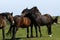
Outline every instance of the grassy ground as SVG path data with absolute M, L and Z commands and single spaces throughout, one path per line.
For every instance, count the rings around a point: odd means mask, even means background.
M 33 38 L 26 38 L 26 33 L 27 35 L 26 30 L 26 28 L 23 29 L 21 28 L 20 27 L 16 34 L 16 38 L 20 39 L 21 40 L 60 40 L 60 24 L 53 24 L 52 27 L 53 37 L 49 37 L 47 33 L 47 29 L 46 26 L 42 27 L 41 26 L 42 35 L 44 35 L 40 38 L 41 37 Z M 2 32 L 0 28 L 0 40 L 2 40 Z M 9 27 L 8 25 L 5 29 L 5 32 L 7 32 Z M 10 36 L 6 36 L 6 39 L 10 39 L 12 37 Z M 35 37 L 35 29 L 33 30 L 34 32 L 33 31 L 34 35 Z M 39 33 L 38 32 L 38 34 L 39 34 Z
M 52 28 L 53 37 L 49 37 L 47 33 L 47 29 L 46 26 L 41 26 L 42 35 L 41 39 L 38 35 L 37 39 L 36 37 L 32 38 L 26 38 L 27 34 L 26 36 L 27 32 L 26 34 L 26 28 L 23 29 L 21 28 L 20 27 L 16 34 L 16 36 L 17 40 L 60 40 L 60 24 L 54 24 L 53 23 Z M 6 40 L 11 39 L 11 36 L 7 36 L 6 34 L 9 28 L 9 25 L 7 25 L 7 27 L 5 29 L 5 35 L 6 37 L 4 38 L 8 39 Z M 0 28 L 0 40 L 2 40 L 2 30 Z M 35 29 L 33 30 L 34 32 L 33 31 L 34 35 L 35 37 Z M 39 31 L 38 34 L 39 36 Z M 29 36 L 30 36 L 30 35 L 29 34 Z

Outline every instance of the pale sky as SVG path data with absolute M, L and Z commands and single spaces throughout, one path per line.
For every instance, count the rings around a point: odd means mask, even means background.
M 0 0 L 0 13 L 3 12 L 13 12 L 13 15 L 20 15 L 23 9 L 28 8 L 30 9 L 31 8 L 34 6 L 37 6 L 39 10 L 41 13 L 42 14 L 46 14 L 47 13 L 53 16 L 60 16 L 60 0 Z

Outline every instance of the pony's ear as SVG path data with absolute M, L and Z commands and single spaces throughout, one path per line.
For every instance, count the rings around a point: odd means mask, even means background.
M 26 9 L 28 9 L 27 7 Z
M 10 14 L 13 15 L 13 12 Z
M 37 6 L 34 6 L 34 8 L 37 8 Z

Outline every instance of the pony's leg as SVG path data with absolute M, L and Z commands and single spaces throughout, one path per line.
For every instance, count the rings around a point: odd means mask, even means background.
M 39 25 L 38 25 L 40 36 L 41 38 L 42 36 L 41 29 Z
M 29 38 L 29 27 L 27 27 L 27 38 Z
M 12 39 L 12 40 L 16 40 L 15 37 L 16 32 L 18 31 L 18 27 L 16 25 L 13 27 L 12 36 L 13 34 Z
M 33 24 L 29 25 L 31 26 L 31 37 L 33 37 Z
M 12 40 L 15 40 L 15 37 L 16 29 L 17 28 L 13 27 L 12 36 Z
M 16 25 L 15 30 L 15 35 L 18 30 L 18 27 Z
M 13 25 L 10 25 L 10 27 L 7 33 L 5 34 L 8 35 L 9 35 L 9 32 L 11 34 L 13 27 Z
M 16 33 L 18 31 L 18 27 L 16 27 Z
M 48 33 L 48 34 L 51 38 L 52 36 L 51 33 L 52 35 L 51 29 L 51 25 L 47 25 Z
M 36 36 L 37 38 L 38 36 L 37 27 L 38 26 L 34 25 L 35 26 Z
M 5 32 L 3 27 L 2 30 L 3 40 L 5 40 Z

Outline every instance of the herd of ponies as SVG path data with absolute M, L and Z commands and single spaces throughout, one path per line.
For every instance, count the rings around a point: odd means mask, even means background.
M 30 9 L 26 8 L 21 12 L 21 15 L 17 15 L 13 16 L 14 13 L 12 12 L 13 13 L 8 12 L 4 12 L 0 13 L 0 29 L 2 29 L 2 37 L 3 35 L 2 40 L 5 40 L 5 32 L 5 28 L 7 24 L 7 19 L 9 21 L 10 27 L 7 33 L 6 34 L 7 35 L 11 34 L 12 32 L 12 40 L 15 40 L 15 35 L 19 28 L 27 28 L 27 38 L 29 38 L 29 26 L 31 29 L 30 28 L 31 32 L 31 33 L 30 37 L 34 37 L 33 34 L 33 24 L 35 29 L 36 35 L 37 38 L 38 36 L 38 32 L 36 31 L 39 31 L 40 37 L 42 37 L 41 29 L 40 26 L 46 26 L 47 30 L 49 36 L 52 37 L 52 32 L 51 27 L 53 23 L 56 23 L 57 25 L 58 21 L 58 17 L 57 15 L 54 19 L 51 15 L 47 14 L 42 15 L 38 8 L 35 6 Z M 38 27 L 38 30 L 37 29 Z

